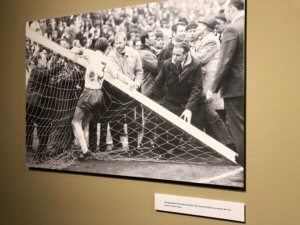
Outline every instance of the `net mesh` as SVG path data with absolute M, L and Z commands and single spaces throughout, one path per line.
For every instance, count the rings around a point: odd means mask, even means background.
M 210 147 L 188 133 L 180 126 L 171 122 L 163 116 L 126 93 L 105 80 L 103 84 L 104 104 L 93 115 L 89 128 L 88 146 L 92 153 L 91 159 L 98 160 L 125 160 L 152 161 L 159 162 L 164 161 L 180 163 L 231 163 L 230 161 Z M 79 146 L 74 137 L 71 124 L 77 102 L 84 87 L 84 80 L 85 68 L 78 64 L 27 38 L 26 43 L 26 54 L 28 78 L 27 85 L 26 118 L 26 134 L 27 164 L 32 167 L 39 166 L 58 169 L 66 167 L 78 161 L 77 158 L 81 151 Z M 41 51 L 46 55 L 46 69 L 39 69 L 36 60 Z
M 93 149 L 96 153 L 94 155 L 97 159 L 112 160 L 132 160 L 155 161 L 164 161 L 182 163 L 216 163 L 228 161 L 225 157 L 221 155 L 197 139 L 188 134 L 176 125 L 170 122 L 134 99 L 132 99 L 125 103 L 121 101 L 104 88 L 110 102 L 106 104 L 104 112 L 99 114 L 98 118 L 93 123 L 98 125 L 94 132 L 96 133 L 90 133 L 90 141 L 95 143 Z M 115 91 L 120 91 L 115 88 Z M 118 143 L 119 139 L 121 144 Z
M 72 148 L 73 140 L 73 135 L 71 123 L 77 102 L 84 85 L 84 78 L 85 68 L 72 62 L 48 49 L 28 39 L 26 41 L 26 50 L 27 70 L 29 75 L 27 78 L 26 115 L 26 142 L 28 162 L 34 162 L 46 157 L 57 156 Z M 46 68 L 42 68 L 37 65 L 40 53 L 44 55 L 46 64 Z

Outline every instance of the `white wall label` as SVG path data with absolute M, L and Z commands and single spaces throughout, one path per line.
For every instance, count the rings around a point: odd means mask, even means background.
M 172 195 L 163 194 L 155 193 L 155 210 L 185 214 L 200 216 L 215 218 L 236 221 L 245 222 L 245 204 L 241 203 L 225 201 L 207 199 L 199 198 L 187 197 Z

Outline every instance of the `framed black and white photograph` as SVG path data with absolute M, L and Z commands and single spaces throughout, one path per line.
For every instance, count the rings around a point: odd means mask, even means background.
M 25 53 L 26 58 L 26 164 L 30 168 L 82 173 L 185 183 L 239 189 L 245 189 L 245 105 L 246 101 L 245 68 L 245 30 L 246 5 L 244 0 L 170 0 L 161 2 L 111 9 L 47 19 L 38 19 L 26 23 Z

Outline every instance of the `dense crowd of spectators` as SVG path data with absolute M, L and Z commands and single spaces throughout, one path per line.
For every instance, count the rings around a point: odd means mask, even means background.
M 154 31 L 159 39 L 163 41 L 161 48 L 169 43 L 172 37 L 172 25 L 180 21 L 187 24 L 191 21 L 199 21 L 208 16 L 216 16 L 227 0 L 171 0 L 164 2 L 147 4 L 122 8 L 111 9 L 94 12 L 55 18 L 49 19 L 43 19 L 32 21 L 27 23 L 27 27 L 60 45 L 68 49 L 75 47 L 80 47 L 94 49 L 95 42 L 100 37 L 104 37 L 109 41 L 111 50 L 113 47 L 115 34 L 119 32 L 126 32 L 128 42 L 127 45 L 136 49 L 140 49 L 141 45 L 140 37 L 143 31 L 148 30 Z M 33 43 L 27 38 L 26 45 L 26 58 L 28 66 L 26 72 L 26 83 L 29 78 L 29 74 L 34 64 L 34 58 L 38 52 L 44 52 L 48 57 L 48 65 L 53 64 L 52 56 L 47 49 Z
M 167 2 L 155 3 L 130 7 L 113 9 L 89 13 L 49 19 L 30 22 L 27 24 L 31 29 L 39 33 L 53 41 L 69 49 L 73 47 L 80 47 L 93 48 L 96 40 L 100 37 L 107 37 L 112 47 L 115 34 L 121 31 L 127 33 L 128 44 L 130 47 L 139 48 L 140 44 L 140 36 L 142 32 L 146 30 L 161 31 L 164 36 L 165 43 L 168 43 L 172 34 L 171 29 L 172 25 L 180 21 L 187 23 L 192 20 L 200 20 L 205 17 L 210 16 L 215 16 L 224 4 L 226 0 L 202 0 L 194 1 L 188 0 L 182 1 L 176 0 L 172 0 Z

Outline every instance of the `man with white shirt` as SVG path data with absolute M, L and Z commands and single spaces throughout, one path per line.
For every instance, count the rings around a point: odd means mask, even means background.
M 244 58 L 244 38 L 245 16 L 244 12 L 245 4 L 244 0 L 230 0 L 228 3 L 224 13 L 227 20 L 230 23 L 225 30 L 224 33 L 220 51 L 220 56 L 219 61 L 215 75 L 215 78 L 210 88 L 206 93 L 206 97 L 209 101 L 214 98 L 213 93 L 219 92 L 224 99 L 224 107 L 225 107 L 228 125 L 235 142 L 239 156 L 238 161 L 240 164 L 244 165 L 245 161 L 244 152 L 244 133 L 245 101 L 244 97 L 245 93 L 245 74 L 244 67 L 245 63 Z
M 193 113 L 198 112 L 197 117 L 201 117 L 200 112 L 203 107 L 205 99 L 203 92 L 202 65 L 190 52 L 189 46 L 186 42 L 182 42 L 175 45 L 173 49 L 172 57 L 164 62 L 162 68 L 156 78 L 152 86 L 148 88 L 144 94 L 149 97 L 152 98 L 165 108 L 179 116 L 187 122 L 192 124 L 195 119 L 201 120 L 201 118 L 196 118 Z M 157 127 L 157 141 L 156 139 L 157 148 L 154 150 L 164 159 L 171 157 L 171 154 L 175 154 L 173 150 L 179 147 L 179 139 L 177 138 L 180 134 L 180 132 L 170 124 L 164 122 L 159 116 L 156 123 L 161 125 Z M 158 90 L 165 86 L 166 88 L 166 92 L 163 98 L 157 98 Z

